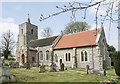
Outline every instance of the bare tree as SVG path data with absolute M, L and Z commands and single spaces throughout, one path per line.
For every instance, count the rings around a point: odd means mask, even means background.
M 14 48 L 15 44 L 14 37 L 13 33 L 9 30 L 8 31 L 2 34 L 2 48 L 3 54 L 6 60 L 7 58 L 8 60 L 8 54 L 9 56 Z
M 42 30 L 44 31 L 41 32 L 41 36 L 44 37 L 48 37 L 52 36 L 52 31 L 50 27 L 48 27 Z

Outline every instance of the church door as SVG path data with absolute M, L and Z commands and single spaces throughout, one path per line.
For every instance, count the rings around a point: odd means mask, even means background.
M 62 63 L 62 59 L 60 59 L 60 66 Z

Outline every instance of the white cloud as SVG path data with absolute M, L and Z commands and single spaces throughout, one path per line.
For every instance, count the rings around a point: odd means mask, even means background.
M 12 18 L 4 18 L 4 19 L 0 17 L 0 22 L 5 23 L 14 23 L 14 19 Z
M 17 23 L 16 25 L 13 18 L 7 18 L 3 19 L 5 18 L 0 18 L 0 24 L 1 30 L 0 28 L 1 32 L 0 30 L 0 36 L 1 36 L 3 32 L 7 32 L 9 29 L 12 33 L 13 31 L 14 37 L 15 35 L 15 39 L 16 41 L 17 37 L 19 30 Z
M 42 38 L 41 35 L 41 33 L 45 30 L 41 29 L 39 30 L 38 31 L 38 39 Z

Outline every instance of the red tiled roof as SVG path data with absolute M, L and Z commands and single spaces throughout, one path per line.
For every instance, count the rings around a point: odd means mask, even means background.
M 55 49 L 68 48 L 77 47 L 84 46 L 95 45 L 96 44 L 96 40 L 98 33 L 100 29 L 97 29 L 97 36 L 96 34 L 96 30 L 90 30 L 82 32 L 71 34 L 62 36 L 58 43 L 57 44 L 54 48 Z

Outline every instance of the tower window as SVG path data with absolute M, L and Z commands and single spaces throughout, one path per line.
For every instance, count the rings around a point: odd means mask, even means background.
M 33 28 L 31 31 L 31 34 L 34 34 Z
M 23 29 L 21 29 L 21 33 L 23 34 Z

